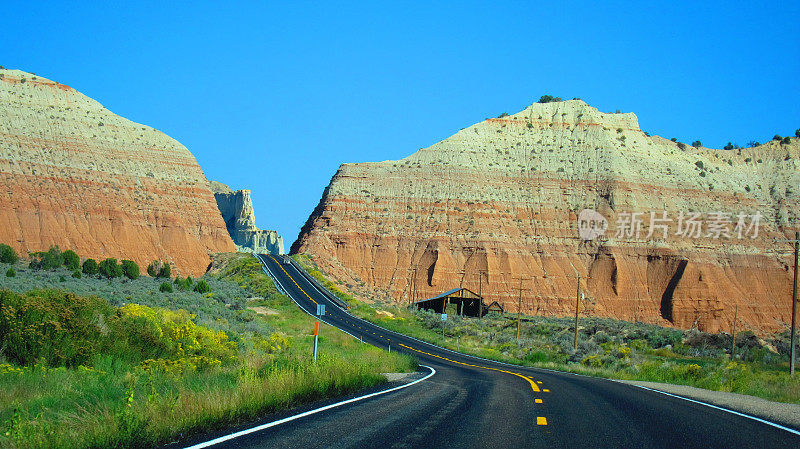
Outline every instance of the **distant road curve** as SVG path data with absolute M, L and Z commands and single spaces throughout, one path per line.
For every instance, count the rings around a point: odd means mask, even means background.
M 682 398 L 613 381 L 533 368 L 515 366 L 464 355 L 386 330 L 354 317 L 334 304 L 291 264 L 283 264 L 273 256 L 260 254 L 259 258 L 284 291 L 305 311 L 313 313 L 318 303 L 326 305 L 325 322 L 378 347 L 415 354 L 422 364 L 435 368 L 436 376 L 409 387 L 291 420 L 215 444 L 214 448 L 461 448 L 737 448 L 800 448 L 800 430 Z

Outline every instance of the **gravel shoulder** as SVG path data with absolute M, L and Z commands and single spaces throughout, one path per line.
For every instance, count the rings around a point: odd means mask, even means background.
M 761 418 L 795 429 L 800 430 L 800 404 L 775 402 L 752 396 L 727 392 L 713 391 L 690 386 L 641 381 L 619 380 L 621 382 L 653 389 L 704 402 Z

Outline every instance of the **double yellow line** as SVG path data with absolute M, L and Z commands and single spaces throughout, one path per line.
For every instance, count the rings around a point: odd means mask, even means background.
M 457 361 L 444 357 L 422 351 L 408 346 L 403 344 L 399 344 L 402 346 L 413 351 L 418 352 L 423 354 L 441 359 L 453 363 L 465 366 L 473 367 L 501 372 L 514 375 L 524 379 L 529 383 L 531 387 L 534 392 L 542 392 L 534 380 L 528 377 L 518 373 L 510 371 L 479 365 L 475 365 Z
M 268 255 L 279 267 L 286 275 L 296 286 L 301 292 L 307 296 L 309 300 L 311 300 L 314 304 L 318 304 L 313 298 L 304 291 L 294 279 L 283 267 L 272 255 Z

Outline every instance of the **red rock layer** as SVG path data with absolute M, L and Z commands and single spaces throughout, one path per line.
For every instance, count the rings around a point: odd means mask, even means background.
M 20 71 L 0 69 L 0 242 L 8 243 L 22 253 L 45 250 L 52 245 L 74 250 L 83 257 L 131 259 L 143 267 L 154 259 L 169 260 L 182 274 L 201 275 L 210 262 L 209 252 L 235 251 L 203 172 L 190 152 L 179 143 L 153 128 L 137 124 L 115 115 L 96 102 L 66 86 Z
M 787 244 L 774 244 L 773 238 L 792 234 L 798 202 L 798 138 L 784 146 L 775 141 L 757 148 L 729 151 L 687 147 L 641 132 L 634 114 L 604 114 L 580 101 L 533 105 L 517 114 L 476 124 L 437 144 L 399 161 L 342 165 L 292 247 L 292 253 L 310 253 L 323 268 L 354 287 L 363 282 L 374 294 L 386 294 L 400 302 L 422 299 L 459 286 L 482 292 L 488 301 L 498 300 L 511 311 L 517 310 L 519 277 L 523 277 L 523 311 L 534 314 L 562 316 L 574 313 L 578 276 L 584 297 L 582 308 L 589 314 L 687 328 L 694 326 L 707 331 L 729 330 L 737 305 L 740 327 L 761 333 L 783 330 L 791 318 L 791 275 Z M 577 223 L 581 209 L 595 209 L 608 219 L 610 228 L 604 237 L 588 241 L 579 237 Z M 699 239 L 676 235 L 679 213 L 701 212 L 706 224 Z M 739 238 L 733 230 L 737 213 L 756 214 L 763 214 L 758 236 Z M 634 212 L 644 213 L 645 223 L 641 236 L 616 236 L 617 221 Z M 731 213 L 730 238 L 707 236 L 711 212 Z M 672 220 L 666 236 L 647 237 L 650 212 L 665 211 Z

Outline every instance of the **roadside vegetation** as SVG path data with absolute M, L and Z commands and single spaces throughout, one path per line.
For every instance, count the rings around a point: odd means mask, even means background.
M 711 334 L 693 330 L 679 330 L 653 325 L 602 318 L 581 316 L 577 351 L 574 347 L 574 317 L 555 318 L 522 316 L 520 330 L 520 340 L 516 340 L 516 314 L 491 313 L 482 318 L 459 317 L 453 304 L 449 310 L 443 337 L 440 314 L 378 301 L 368 304 L 342 292 L 305 256 L 292 256 L 315 277 L 349 304 L 352 313 L 379 326 L 451 349 L 493 360 L 602 377 L 689 385 L 706 389 L 752 395 L 775 401 L 800 403 L 800 376 L 790 377 L 788 361 L 789 343 L 788 331 L 767 339 L 760 339 L 750 331 L 737 333 L 734 359 L 730 357 L 732 339 L 728 333 Z
M 95 275 L 72 277 L 72 267 L 52 264 L 50 268 L 32 268 L 29 261 L 4 257 L 0 270 L 15 270 L 15 276 L 0 276 L 0 405 L 0 448 L 147 447 L 246 422 L 267 414 L 326 397 L 349 393 L 385 381 L 379 373 L 410 371 L 417 367 L 413 357 L 378 350 L 324 324 L 321 329 L 318 364 L 312 363 L 313 319 L 299 310 L 289 298 L 279 294 L 254 257 L 246 254 L 223 254 L 216 259 L 211 273 L 198 280 L 139 277 Z M 171 292 L 160 290 L 164 284 L 174 287 Z M 164 264 L 153 268 L 156 275 Z M 0 245 L 0 256 L 7 251 Z

